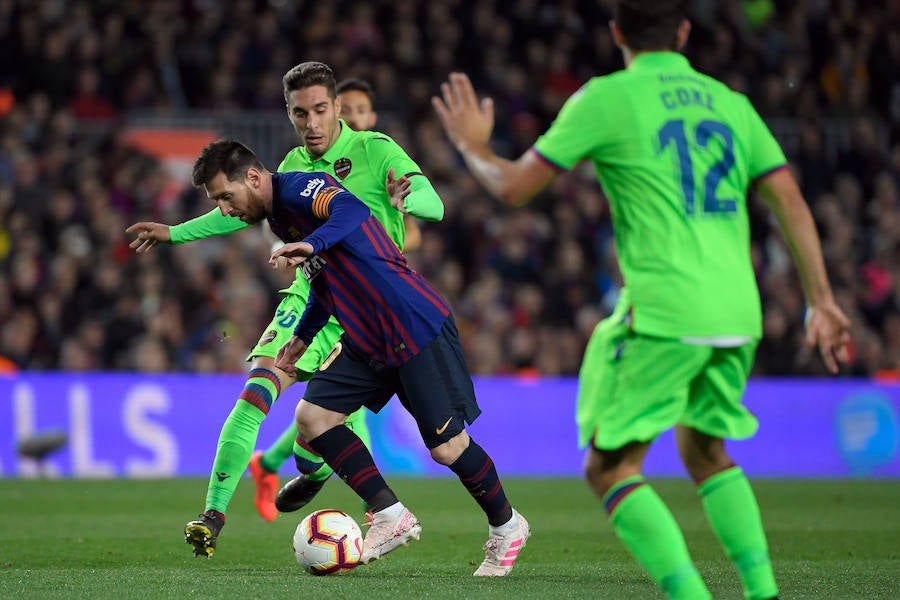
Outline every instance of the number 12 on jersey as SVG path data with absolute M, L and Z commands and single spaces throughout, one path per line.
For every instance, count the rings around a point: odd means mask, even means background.
M 736 211 L 736 199 L 721 199 L 716 196 L 716 190 L 721 180 L 727 176 L 735 161 L 733 149 L 733 135 L 727 125 L 718 121 L 704 120 L 697 124 L 693 131 L 693 138 L 699 148 L 708 149 L 712 137 L 716 136 L 722 141 L 723 151 L 721 158 L 712 165 L 703 177 L 704 190 L 703 213 L 732 213 Z M 665 150 L 670 143 L 674 144 L 678 160 L 681 184 L 685 205 L 685 212 L 689 217 L 696 214 L 694 193 L 695 185 L 693 160 L 689 148 L 684 120 L 668 120 L 659 131 L 658 136 L 661 152 Z

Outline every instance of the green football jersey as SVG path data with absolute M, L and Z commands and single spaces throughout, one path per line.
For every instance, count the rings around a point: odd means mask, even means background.
M 586 158 L 591 161 L 610 203 L 618 256 L 628 293 L 622 299 L 630 304 L 635 332 L 669 338 L 761 337 L 761 306 L 751 261 L 747 194 L 749 186 L 757 178 L 787 163 L 782 150 L 747 98 L 714 79 L 694 71 L 685 57 L 673 52 L 640 53 L 627 69 L 591 80 L 568 100 L 547 132 L 536 141 L 533 150 L 556 167 L 567 171 Z
M 385 186 L 388 170 L 393 168 L 398 178 L 404 175 L 421 175 L 421 170 L 399 145 L 383 133 L 372 131 L 354 131 L 341 119 L 341 131 L 331 148 L 320 158 L 314 159 L 303 145 L 288 152 L 278 168 L 278 172 L 297 171 L 321 171 L 333 175 L 351 192 L 366 204 L 400 249 L 404 248 L 405 234 L 403 214 L 392 206 Z M 205 215 L 171 228 L 170 232 L 173 243 L 177 244 L 202 238 L 227 234 L 249 226 L 238 219 L 222 216 L 218 208 Z M 415 177 L 413 181 L 413 192 L 408 196 L 404 208 L 412 215 L 429 220 L 440 220 L 443 215 L 443 206 L 440 199 L 424 178 Z M 294 283 L 285 292 L 308 296 L 309 283 L 298 268 Z

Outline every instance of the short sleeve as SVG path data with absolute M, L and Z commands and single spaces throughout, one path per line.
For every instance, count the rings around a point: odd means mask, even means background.
M 782 149 L 763 120 L 750 102 L 745 98 L 748 114 L 748 137 L 749 141 L 748 154 L 748 170 L 750 178 L 754 180 L 767 173 L 785 165 L 787 161 Z
M 595 79 L 583 86 L 567 100 L 548 130 L 536 141 L 532 149 L 551 164 L 563 170 L 571 170 L 582 160 L 589 157 L 601 142 L 605 128 L 601 124 L 603 109 L 595 100 L 600 79 Z

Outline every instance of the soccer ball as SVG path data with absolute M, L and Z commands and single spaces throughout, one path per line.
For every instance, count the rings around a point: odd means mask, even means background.
M 308 515 L 298 524 L 293 537 L 293 548 L 298 563 L 309 573 L 316 575 L 328 575 L 348 572 L 358 564 L 362 553 L 363 538 L 360 527 L 352 517 L 341 511 L 333 509 L 322 509 Z

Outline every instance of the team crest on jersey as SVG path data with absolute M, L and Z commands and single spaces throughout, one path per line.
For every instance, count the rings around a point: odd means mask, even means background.
M 268 330 L 260 339 L 258 345 L 263 346 L 271 342 L 276 338 L 277 334 L 277 330 Z
M 350 173 L 352 168 L 352 164 L 349 158 L 343 157 L 334 162 L 334 170 L 335 174 L 338 178 L 342 180 L 347 177 Z
M 317 255 L 307 258 L 300 266 L 301 271 L 308 281 L 312 281 L 325 267 L 327 263 L 324 259 Z

